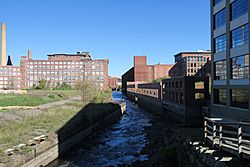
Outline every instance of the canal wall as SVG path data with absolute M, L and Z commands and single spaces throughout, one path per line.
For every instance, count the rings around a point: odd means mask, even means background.
M 107 126 L 113 123 L 119 119 L 126 110 L 126 106 L 125 102 L 119 104 L 119 110 L 116 106 L 116 110 L 107 112 L 102 112 L 97 116 L 88 118 L 84 118 L 81 114 L 77 115 L 68 122 L 60 129 L 55 133 L 40 136 L 35 139 L 30 145 L 31 150 L 24 154 L 20 154 L 17 149 L 25 149 L 22 147 L 13 149 L 9 154 L 8 158 L 0 161 L 0 167 L 13 167 L 17 166 L 26 167 L 38 167 L 45 166 L 52 162 L 71 148 L 75 146 L 82 141 L 90 136 L 97 131 L 102 129 Z M 85 123 L 87 122 L 91 123 L 88 125 Z M 97 113 L 99 111 L 92 111 Z M 118 105 L 117 103 L 113 105 Z
M 135 93 L 131 92 L 129 92 L 126 94 L 129 100 L 137 104 L 144 109 L 152 113 L 162 117 L 166 117 L 167 116 L 167 112 L 162 108 L 162 103 L 160 99 L 148 96 Z

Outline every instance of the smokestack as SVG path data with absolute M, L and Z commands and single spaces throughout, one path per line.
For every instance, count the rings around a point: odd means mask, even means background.
M 0 53 L 0 65 L 1 65 L 5 66 L 6 64 L 6 27 L 5 23 L 1 23 L 1 46 L 0 50 L 1 48 Z
M 7 66 L 13 66 L 11 59 L 11 58 L 10 54 L 8 57 Z
M 32 54 L 30 49 L 28 49 L 28 59 L 31 59 L 32 58 Z

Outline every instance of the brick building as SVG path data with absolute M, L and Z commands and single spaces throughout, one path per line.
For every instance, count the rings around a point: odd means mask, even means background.
M 169 74 L 171 77 L 190 76 L 198 75 L 199 76 L 210 76 L 211 72 L 211 52 L 209 51 L 200 51 L 196 52 L 181 52 L 174 56 L 175 58 L 175 63 L 174 67 L 170 70 Z
M 121 79 L 117 77 L 115 77 L 109 76 L 108 79 L 108 84 L 109 88 L 117 88 L 121 86 Z
M 162 77 L 168 77 L 169 75 L 169 70 L 174 66 L 171 64 L 161 64 L 151 65 L 147 65 L 147 57 L 145 56 L 134 56 L 134 65 L 132 68 L 122 75 L 122 85 L 123 91 L 126 91 L 127 86 L 127 82 L 134 82 L 147 83 L 152 82 L 152 81 Z
M 209 98 L 209 77 L 204 77 L 186 76 L 184 77 L 180 77 L 165 79 L 162 81 L 163 93 L 162 91 L 163 97 L 162 104 L 164 108 L 171 112 L 174 117 L 178 119 L 182 122 L 190 124 L 199 124 L 203 121 L 202 112 L 202 106 L 204 106 Z
M 82 53 L 78 52 L 75 54 L 58 54 L 48 55 L 48 60 L 32 60 L 30 50 L 28 56 L 21 56 L 20 66 L 0 66 L 0 89 L 9 89 L 11 86 L 17 89 L 22 89 L 31 88 L 33 85 L 37 85 L 39 81 L 43 79 L 49 82 L 50 86 L 54 87 L 60 83 L 64 82 L 71 85 L 75 84 L 77 80 L 87 79 L 95 81 L 98 87 L 102 90 L 108 89 L 108 66 L 109 60 L 103 59 L 93 60 L 87 51 Z
M 20 66 L 0 66 L 0 89 L 20 89 L 22 87 L 21 80 Z

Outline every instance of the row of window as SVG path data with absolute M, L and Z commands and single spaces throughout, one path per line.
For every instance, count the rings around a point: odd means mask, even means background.
M 0 84 L 11 84 L 13 82 L 20 84 L 20 81 L 18 80 L 14 80 L 10 78 L 9 77 L 8 81 L 0 81 Z
M 66 84 L 74 85 L 75 83 L 75 81 L 65 81 L 61 82 L 63 81 L 60 82 L 56 81 L 52 82 L 54 81 L 50 82 L 50 86 L 58 86 L 58 83 L 60 83 L 60 84 L 64 82 L 68 83 Z M 26 82 L 26 85 L 29 87 L 31 87 L 38 84 L 38 82 Z M 100 87 L 101 89 L 101 91 L 104 85 L 104 83 L 95 83 L 95 85 Z M 11 86 L 9 85 L 5 85 L 4 87 L 4 85 L 0 85 L 0 89 L 1 87 L 2 86 L 4 88 L 8 88 Z M 15 86 L 17 85 L 14 86 L 19 87 L 21 86 L 19 85 Z
M 246 89 L 231 89 L 230 92 L 230 105 L 231 107 L 235 107 L 244 109 L 248 109 L 249 107 L 249 91 Z M 227 105 L 227 96 L 226 89 L 214 89 L 214 104 Z
M 187 59 L 187 61 L 197 61 L 204 62 L 202 61 L 206 62 L 207 60 L 207 58 L 205 57 L 201 57 L 203 56 L 196 57 L 188 56 Z M 185 60 L 185 59 L 184 58 L 184 60 Z
M 76 70 L 78 71 L 72 70 L 53 70 L 49 71 L 45 70 L 47 71 L 39 70 L 28 70 L 30 71 L 26 71 L 26 73 L 27 75 L 32 74 L 46 74 L 44 75 L 51 74 L 73 74 L 71 73 L 80 74 L 86 74 L 84 75 L 91 74 L 102 75 L 105 74 L 101 71 L 92 71 L 94 70 L 89 71 L 85 71 L 81 70 L 82 71 Z M 10 74 L 10 75 L 14 75 L 15 76 L 14 74 Z
M 164 99 L 168 101 L 169 102 L 173 102 L 178 104 L 182 104 L 180 105 L 184 104 L 184 98 L 183 93 L 174 92 L 170 92 L 166 91 L 165 94 Z
M 19 77 L 20 75 L 20 73 L 12 72 L 13 73 L 9 72 L 8 72 L 6 73 L 0 73 L 1 75 L 0 76 L 14 76 Z
M 192 68 L 188 68 L 188 71 L 186 72 L 190 73 L 194 73 L 194 74 L 200 70 L 195 68 L 194 69 Z
M 230 4 L 230 19 L 231 21 L 243 15 L 248 12 L 248 0 L 237 0 Z M 214 17 L 214 29 L 217 29 L 225 25 L 226 25 L 226 8 L 223 9 L 215 14 Z M 213 2 L 216 4 L 219 2 Z
M 246 24 L 236 29 L 231 31 L 230 36 L 231 34 L 231 39 L 230 44 L 231 48 L 236 48 L 234 47 L 245 45 L 249 43 L 249 39 L 248 35 L 249 31 L 248 24 Z M 215 39 L 215 53 L 221 52 L 226 50 L 226 34 L 224 34 L 220 36 L 216 38 Z
M 76 65 L 72 66 L 62 65 L 33 65 L 35 66 L 31 65 L 27 65 L 26 68 L 31 69 L 56 69 L 60 68 L 64 69 L 68 69 L 72 68 L 70 69 L 78 68 L 83 69 L 87 68 L 92 69 L 103 69 L 103 66 L 102 65 L 98 66 L 94 65 L 81 65 L 83 66 Z
M 1 85 L 0 83 L 0 89 L 11 89 L 20 88 L 22 86 L 18 85 L 13 85 L 15 86 L 11 85 Z
M 30 61 L 32 62 L 27 62 L 28 66 L 30 63 L 31 65 L 34 64 L 42 65 L 43 63 L 43 65 L 58 64 L 66 64 L 70 65 L 73 64 L 71 65 L 80 64 L 103 64 L 103 62 L 99 61 L 75 61 L 77 62 L 71 61 L 65 61 L 61 62 L 55 61 L 56 62 L 50 61 Z
M 3 67 L 1 68 L 0 69 L 0 73 L 3 72 L 9 72 L 16 71 L 20 71 L 20 68 L 7 68 Z
M 20 80 L 20 78 L 18 77 L 0 77 L 0 82 L 1 80 L 3 81 L 6 80 L 4 81 L 9 80 L 11 80 L 9 79 L 14 80 Z
M 166 82 L 163 86 L 163 88 L 183 88 L 183 81 L 178 81 L 174 82 Z
M 200 68 L 204 66 L 204 64 L 202 63 L 187 63 L 187 66 L 190 67 L 200 67 Z
M 249 55 L 243 55 L 245 56 L 234 57 L 236 58 L 231 58 L 231 79 L 245 79 L 249 78 Z M 227 65 L 226 60 L 221 61 L 215 62 L 215 66 L 214 64 L 215 70 L 215 80 L 223 80 L 227 79 Z
M 59 80 L 77 80 L 85 78 L 87 79 L 91 79 L 104 80 L 104 77 L 102 76 L 94 76 L 90 75 L 86 76 L 62 76 L 56 75 L 58 76 L 28 76 L 27 75 L 26 80 L 40 80 L 40 78 L 42 78 L 48 80 L 52 80 L 56 79 Z

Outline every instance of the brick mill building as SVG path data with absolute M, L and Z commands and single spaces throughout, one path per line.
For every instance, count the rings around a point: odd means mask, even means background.
M 93 60 L 88 52 L 77 52 L 77 54 L 58 54 L 48 55 L 48 60 L 34 60 L 31 58 L 31 54 L 29 51 L 28 56 L 21 56 L 20 66 L 0 66 L 0 89 L 23 89 L 30 88 L 38 84 L 39 81 L 43 79 L 49 82 L 50 87 L 55 87 L 60 83 L 64 82 L 68 84 L 73 85 L 79 80 L 87 79 L 89 80 L 93 80 L 100 89 L 104 90 L 108 88 L 108 66 L 109 60 L 103 59 Z
M 174 56 L 175 58 L 175 64 L 171 70 L 170 69 L 169 75 L 172 77 L 191 76 L 210 76 L 211 74 L 211 52 L 209 51 L 199 51 L 195 52 L 181 52 Z
M 121 78 L 110 76 L 108 78 L 108 84 L 109 88 L 110 88 L 114 89 L 120 87 L 121 85 Z
M 147 65 L 147 57 L 145 56 L 134 56 L 134 66 L 125 73 L 122 76 L 122 85 L 123 91 L 126 91 L 127 87 L 127 83 L 131 82 L 140 83 L 148 83 L 152 82 L 152 81 L 162 77 L 168 77 L 169 75 L 169 70 L 174 66 L 171 64 L 163 64 Z

